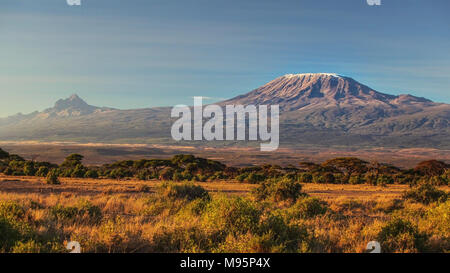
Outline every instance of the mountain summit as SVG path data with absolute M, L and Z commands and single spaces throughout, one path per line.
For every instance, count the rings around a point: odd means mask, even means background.
M 305 74 L 288 74 L 280 77 L 246 94 L 227 101 L 224 103 L 237 104 L 279 104 L 284 111 L 289 111 L 303 108 L 309 106 L 324 106 L 337 105 L 345 107 L 350 105 L 357 106 L 365 106 L 374 105 L 382 106 L 397 105 L 400 101 L 417 102 L 432 102 L 427 100 L 409 95 L 408 99 L 402 97 L 390 95 L 375 91 L 367 86 L 360 83 L 349 77 L 341 76 L 337 74 L 325 73 L 309 73 Z
M 76 94 L 72 94 L 69 98 L 63 99 L 59 99 L 55 104 L 53 108 L 49 108 L 45 110 L 39 115 L 41 118 L 56 117 L 64 117 L 79 116 L 88 115 L 100 111 L 105 110 L 105 108 L 96 107 L 88 104 Z

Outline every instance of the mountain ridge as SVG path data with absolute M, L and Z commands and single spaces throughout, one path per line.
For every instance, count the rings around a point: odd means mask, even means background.
M 328 73 L 309 73 L 307 74 L 288 74 L 277 78 L 245 94 L 218 103 L 219 105 L 234 104 L 280 104 L 281 143 L 292 145 L 303 144 L 322 145 L 373 146 L 388 145 L 414 147 L 450 147 L 450 105 L 407 94 L 403 95 L 391 95 L 377 91 L 349 77 Z M 169 107 L 120 110 L 111 108 L 91 106 L 75 94 L 66 99 L 58 100 L 53 107 L 40 112 L 0 119 L 0 140 L 61 140 L 99 142 L 150 142 L 154 141 L 171 142 L 170 135 L 171 124 Z

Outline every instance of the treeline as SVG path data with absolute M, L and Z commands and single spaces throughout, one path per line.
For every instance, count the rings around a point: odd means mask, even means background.
M 297 166 L 284 167 L 276 165 L 265 165 L 241 168 L 229 167 L 217 161 L 196 157 L 192 155 L 176 155 L 169 159 L 154 159 L 126 160 L 100 166 L 86 166 L 82 165 L 83 155 L 73 154 L 67 157 L 61 165 L 44 162 L 29 161 L 17 155 L 10 154 L 0 149 L 0 173 L 17 176 L 35 176 L 50 177 L 50 180 L 56 183 L 57 177 L 90 178 L 110 178 L 115 179 L 136 178 L 142 180 L 155 179 L 177 181 L 196 181 L 235 180 L 247 183 L 261 183 L 277 179 L 287 179 L 304 183 L 365 184 L 377 185 L 398 184 L 408 184 L 413 185 L 425 183 L 436 185 L 448 185 L 450 180 L 450 165 L 442 161 L 432 160 L 422 162 L 412 169 L 404 170 L 388 164 L 369 162 L 356 158 L 348 157 L 331 159 L 320 164 L 309 162 L 302 162 Z

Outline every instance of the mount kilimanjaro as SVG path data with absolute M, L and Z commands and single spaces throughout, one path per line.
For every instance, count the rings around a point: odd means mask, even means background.
M 450 148 L 450 104 L 436 103 L 430 100 L 409 95 L 394 96 L 376 91 L 350 78 L 334 74 L 319 73 L 317 74 L 289 74 L 278 78 L 246 94 L 218 103 L 220 105 L 235 104 L 280 105 L 280 145 L 304 145 L 370 147 L 382 146 L 395 147 L 421 147 Z M 56 101 L 55 107 L 25 115 L 20 114 L 5 118 L 0 118 L 0 140 L 76 141 L 81 142 L 148 143 L 172 142 L 170 136 L 171 120 L 169 107 L 126 110 L 92 106 L 85 102 L 76 95 L 72 95 L 69 99 Z

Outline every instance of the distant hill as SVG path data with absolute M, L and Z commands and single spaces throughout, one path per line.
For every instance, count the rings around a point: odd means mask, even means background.
M 450 104 L 436 103 L 424 98 L 407 95 L 395 96 L 376 91 L 350 78 L 334 74 L 320 73 L 316 74 L 291 74 L 280 77 L 248 93 L 218 104 L 280 104 L 281 145 L 360 146 L 427 147 L 450 148 Z M 88 104 L 76 95 L 56 102 L 54 107 L 26 115 L 17 115 L 0 119 L 0 140 L 31 140 L 128 143 L 140 143 L 171 142 L 170 135 L 171 122 L 170 115 L 170 108 L 166 107 L 144 109 L 122 110 L 92 106 Z

